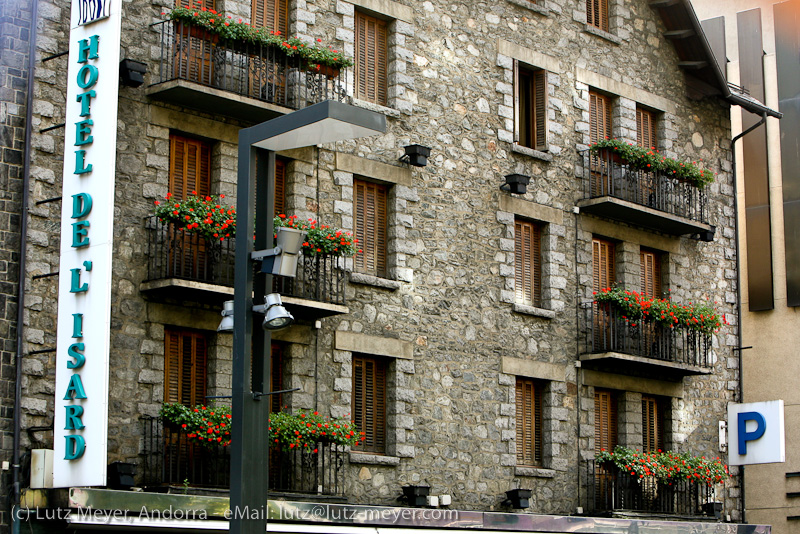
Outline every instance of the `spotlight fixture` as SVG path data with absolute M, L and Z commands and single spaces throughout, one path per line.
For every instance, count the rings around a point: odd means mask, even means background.
M 700 232 L 699 237 L 700 240 L 704 242 L 712 242 L 714 239 L 716 228 L 715 226 L 712 226 L 710 230 L 702 232 Z
M 405 153 L 399 160 L 400 161 L 418 167 L 423 167 L 427 165 L 427 159 L 430 155 L 431 148 L 417 144 L 413 144 L 404 147 Z
M 514 173 L 516 174 L 510 174 L 505 176 L 505 183 L 500 188 L 501 190 L 511 192 L 509 193 L 524 195 L 527 191 L 527 186 L 530 181 L 530 177 L 525 175 Z
M 288 277 L 295 277 L 296 273 L 299 254 L 306 232 L 298 229 L 286 227 L 275 228 L 277 236 L 277 243 L 276 248 L 252 252 L 252 260 L 262 260 L 261 272 Z
M 290 326 L 294 321 L 294 317 L 283 307 L 281 298 L 278 293 L 273 293 L 265 296 L 265 305 L 253 306 L 253 312 L 264 313 L 265 317 L 262 326 L 265 330 L 277 330 Z
M 406 500 L 409 506 L 416 507 L 427 506 L 427 500 L 430 490 L 430 486 L 412 485 L 402 486 L 403 495 L 398 499 Z
M 120 79 L 123 85 L 135 88 L 141 86 L 144 82 L 144 76 L 147 70 L 145 63 L 140 62 L 128 59 L 121 60 L 119 71 Z
M 234 301 L 230 300 L 224 302 L 223 307 L 221 314 L 223 318 L 222 319 L 217 329 L 218 332 L 233 332 L 234 322 L 233 315 Z
M 503 502 L 515 509 L 522 509 L 530 507 L 530 498 L 532 494 L 532 490 L 526 489 L 513 489 L 505 492 L 507 499 Z

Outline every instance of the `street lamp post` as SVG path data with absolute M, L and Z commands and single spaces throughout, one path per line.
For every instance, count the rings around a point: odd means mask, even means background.
M 230 531 L 234 534 L 263 534 L 266 530 L 268 510 L 268 436 L 269 396 L 270 381 L 271 337 L 269 332 L 261 328 L 254 328 L 253 299 L 263 297 L 272 289 L 272 273 L 254 276 L 253 251 L 273 248 L 275 183 L 275 152 L 320 144 L 381 134 L 386 131 L 386 119 L 384 115 L 334 101 L 326 101 L 240 131 L 238 148 L 237 233 L 235 256 L 233 365 L 232 372 L 232 426 L 230 496 Z

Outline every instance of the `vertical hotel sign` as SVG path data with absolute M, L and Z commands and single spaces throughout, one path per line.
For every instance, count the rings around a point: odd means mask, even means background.
M 106 485 L 111 287 L 116 146 L 121 20 L 121 0 L 73 0 L 71 15 L 62 202 L 54 435 L 54 487 Z

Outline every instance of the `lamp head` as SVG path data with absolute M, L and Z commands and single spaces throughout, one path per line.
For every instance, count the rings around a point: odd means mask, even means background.
M 294 322 L 294 318 L 282 305 L 281 296 L 277 293 L 273 293 L 266 296 L 266 308 L 265 317 L 262 326 L 265 330 L 278 330 L 289 326 Z
M 234 324 L 233 312 L 234 304 L 234 300 L 224 301 L 223 308 L 221 314 L 223 318 L 220 323 L 217 330 L 219 332 L 233 332 Z

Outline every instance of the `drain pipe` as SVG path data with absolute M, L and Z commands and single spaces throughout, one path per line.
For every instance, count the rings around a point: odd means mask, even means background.
M 764 111 L 760 121 L 734 137 L 731 142 L 733 183 L 734 212 L 735 253 L 736 261 L 736 322 L 737 342 L 738 346 L 733 350 L 737 351 L 739 375 L 737 399 L 741 404 L 743 399 L 742 330 L 741 320 L 742 312 L 741 302 L 740 255 L 739 222 L 737 161 L 735 150 L 735 143 L 740 139 L 765 123 L 767 118 L 767 112 Z M 739 466 L 742 509 L 742 523 L 746 523 L 745 486 L 745 471 L 744 466 Z
M 12 522 L 12 534 L 20 534 L 20 521 L 16 512 L 19 508 L 21 496 L 20 448 L 21 418 L 21 399 L 22 363 L 25 283 L 27 242 L 30 169 L 30 152 L 32 132 L 32 118 L 33 96 L 38 7 L 38 0 L 31 0 L 31 21 L 28 57 L 26 108 L 23 163 L 22 200 L 20 231 L 20 251 L 17 308 L 17 326 L 15 368 L 15 397 L 13 417 L 14 425 L 13 429 L 12 486 L 13 497 L 11 510 Z

